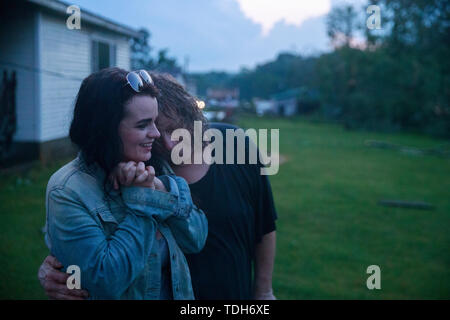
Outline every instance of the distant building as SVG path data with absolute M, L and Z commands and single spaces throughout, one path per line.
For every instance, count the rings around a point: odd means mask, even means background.
M 222 89 L 208 88 L 206 93 L 207 99 L 207 105 L 212 107 L 235 108 L 239 106 L 240 93 L 238 88 L 228 89 Z
M 257 115 L 261 116 L 265 114 L 269 114 L 274 113 L 275 103 L 273 100 L 265 100 L 256 98 L 252 101 L 255 106 L 256 111 Z
M 271 99 L 273 103 L 274 112 L 279 115 L 284 116 L 290 116 L 294 115 L 298 113 L 298 107 L 300 96 L 301 90 L 300 88 L 292 89 L 272 95 Z
M 45 160 L 56 155 L 62 155 L 71 149 L 67 138 L 69 125 L 71 120 L 74 101 L 82 80 L 91 73 L 100 69 L 112 66 L 116 66 L 126 69 L 130 69 L 130 39 L 140 35 L 136 30 L 96 15 L 81 8 L 81 29 L 70 30 L 66 25 L 66 21 L 70 14 L 66 12 L 69 4 L 54 0 L 21 0 L 19 1 L 2 1 L 0 5 L 0 20 L 2 25 L 0 31 L 0 69 L 10 72 L 15 71 L 17 76 L 16 101 L 17 129 L 13 137 L 14 151 L 12 157 L 16 160 L 21 158 L 26 160 L 37 159 Z
M 306 87 L 299 87 L 278 93 L 271 96 L 272 105 L 274 113 L 281 116 L 291 116 L 297 114 L 307 114 L 312 112 L 319 107 L 319 103 L 318 96 L 317 92 Z

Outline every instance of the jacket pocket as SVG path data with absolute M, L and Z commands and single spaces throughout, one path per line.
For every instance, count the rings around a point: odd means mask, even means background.
M 100 208 L 96 210 L 96 212 L 100 220 L 101 224 L 106 236 L 109 238 L 113 235 L 118 225 L 118 222 L 111 212 L 106 208 Z

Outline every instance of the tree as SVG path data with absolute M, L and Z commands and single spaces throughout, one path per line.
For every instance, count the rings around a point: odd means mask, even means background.
M 369 50 L 360 50 L 349 47 L 354 28 L 352 9 L 347 6 L 333 10 L 328 19 L 329 37 L 334 41 L 338 34 L 345 34 L 344 43 L 331 53 L 322 55 L 317 62 L 317 86 L 319 86 L 325 113 L 341 121 L 348 127 L 363 127 L 373 129 L 393 130 L 402 129 L 422 131 L 444 136 L 450 136 L 450 76 L 450 66 L 448 58 L 450 54 L 449 39 L 449 22 L 450 2 L 442 0 L 417 0 L 413 1 L 393 0 L 380 0 L 373 3 L 381 7 L 383 31 L 375 36 L 369 29 L 365 32 Z
M 344 5 L 342 6 L 334 7 L 330 12 L 327 17 L 326 24 L 327 22 L 327 33 L 331 40 L 334 47 L 337 48 L 343 46 L 349 47 L 352 40 L 355 32 L 359 25 L 359 23 L 357 20 L 357 14 L 353 6 L 349 5 Z
M 143 69 L 159 71 L 160 72 L 167 72 L 173 74 L 179 74 L 182 70 L 175 58 L 168 57 L 168 49 L 166 48 L 159 50 L 156 58 L 153 58 L 151 54 L 153 48 L 149 45 L 151 34 L 146 28 L 141 28 L 139 31 L 140 36 L 131 40 L 131 61 L 132 69 L 135 70 Z
M 131 64 L 133 70 L 146 69 L 152 69 L 154 62 L 151 56 L 152 47 L 148 44 L 151 36 L 150 32 L 147 29 L 143 28 L 139 30 L 140 37 L 131 39 Z
M 178 64 L 175 58 L 172 58 L 168 56 L 168 49 L 160 49 L 158 53 L 158 58 L 154 69 L 160 72 L 165 72 L 173 74 L 176 74 L 181 73 L 182 69 L 181 68 Z

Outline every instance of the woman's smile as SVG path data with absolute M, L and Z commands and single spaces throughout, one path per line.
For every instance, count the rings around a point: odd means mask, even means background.
M 148 143 L 144 143 L 140 144 L 140 146 L 146 149 L 147 149 L 151 150 L 153 142 L 153 141 Z
M 161 136 L 155 125 L 155 121 L 158 116 L 158 109 L 157 100 L 149 96 L 134 96 L 126 106 L 126 115 L 121 122 L 119 126 L 119 134 L 123 144 L 123 157 L 125 161 L 145 162 L 150 159 L 153 142 Z

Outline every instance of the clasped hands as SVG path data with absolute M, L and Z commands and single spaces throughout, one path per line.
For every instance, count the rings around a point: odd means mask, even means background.
M 167 192 L 165 187 L 161 180 L 155 177 L 155 169 L 151 166 L 147 166 L 142 162 L 137 163 L 133 161 L 123 162 L 119 163 L 113 171 L 110 176 L 111 181 L 115 190 L 118 190 L 122 186 L 130 186 L 145 187 L 160 191 Z

